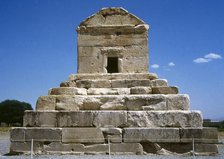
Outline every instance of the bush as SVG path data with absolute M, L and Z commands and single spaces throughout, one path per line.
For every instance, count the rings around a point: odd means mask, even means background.
M 24 111 L 27 110 L 32 110 L 32 108 L 31 104 L 25 102 L 21 102 L 16 100 L 6 100 L 0 103 L 0 122 L 3 122 L 9 125 L 9 126 L 14 125 L 17 123 L 23 124 L 23 119 Z

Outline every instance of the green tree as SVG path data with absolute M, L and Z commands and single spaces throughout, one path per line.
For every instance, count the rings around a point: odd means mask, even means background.
M 4 122 L 8 124 L 8 125 L 12 125 L 16 123 L 20 123 L 22 126 L 23 121 L 23 117 L 25 109 L 26 110 L 32 110 L 32 108 L 31 104 L 25 102 L 21 102 L 17 100 L 5 100 L 0 103 L 0 122 Z

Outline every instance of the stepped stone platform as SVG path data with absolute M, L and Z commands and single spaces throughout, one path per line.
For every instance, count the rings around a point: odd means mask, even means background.
M 178 94 L 178 87 L 169 85 L 167 80 L 158 78 L 156 74 L 148 72 L 148 25 L 138 18 L 122 8 L 104 8 L 81 23 L 77 30 L 78 34 L 78 73 L 70 75 L 68 79 L 60 84 L 60 88 L 51 88 L 46 96 L 40 96 L 37 101 L 35 111 L 26 111 L 24 115 L 23 127 L 11 128 L 11 141 L 10 154 L 30 153 L 31 144 L 33 140 L 33 149 L 35 154 L 135 154 L 139 155 L 148 154 L 188 154 L 209 155 L 218 153 L 217 145 L 218 141 L 217 130 L 214 128 L 207 128 L 203 127 L 203 121 L 201 111 L 190 110 L 190 102 L 188 94 Z

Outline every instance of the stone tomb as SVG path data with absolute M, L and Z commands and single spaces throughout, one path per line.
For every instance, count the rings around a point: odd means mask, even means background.
M 178 88 L 174 86 L 169 86 L 167 80 L 163 79 L 159 79 L 157 75 L 153 73 L 148 73 L 148 32 L 149 26 L 139 19 L 122 8 L 104 8 L 81 23 L 77 29 L 78 35 L 78 73 L 70 75 L 68 80 L 61 83 L 59 88 L 54 88 L 50 89 L 47 96 L 42 96 L 38 98 L 35 111 L 26 111 L 24 117 L 23 127 L 11 129 L 11 143 L 10 154 L 25 153 L 30 153 L 31 141 L 33 139 L 33 147 L 36 154 L 135 154 L 141 155 L 150 153 L 159 154 L 191 153 L 193 149 L 193 138 L 195 154 L 205 154 L 209 155 L 218 153 L 217 146 L 218 141 L 217 130 L 213 128 L 206 128 L 202 127 L 203 121 L 200 111 L 193 111 L 189 109 L 189 96 L 185 94 L 178 94 Z

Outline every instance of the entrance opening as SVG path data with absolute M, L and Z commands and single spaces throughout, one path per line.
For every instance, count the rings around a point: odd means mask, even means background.
M 118 73 L 118 57 L 108 57 L 107 60 L 107 72 L 110 73 Z

